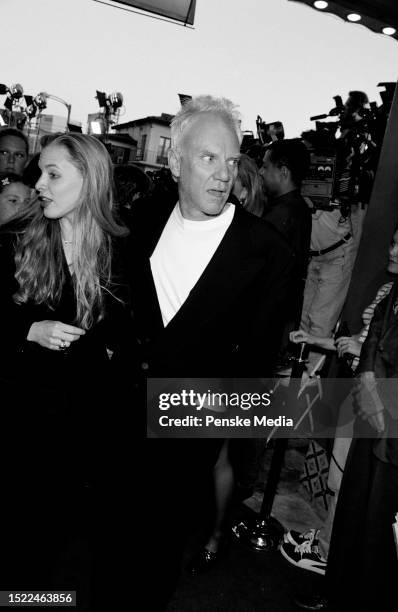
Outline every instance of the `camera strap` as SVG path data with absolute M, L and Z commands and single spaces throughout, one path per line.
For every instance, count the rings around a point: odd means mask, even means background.
M 328 253 L 334 250 L 348 242 L 352 235 L 349 231 L 344 237 L 337 242 L 328 247 L 324 249 L 318 250 L 310 250 L 309 254 L 310 254 L 311 257 L 316 256 L 320 256 Z

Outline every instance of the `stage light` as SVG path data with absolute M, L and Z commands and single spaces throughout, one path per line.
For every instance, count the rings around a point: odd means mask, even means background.
M 34 103 L 38 109 L 40 111 L 41 111 L 47 108 L 47 105 L 46 96 L 44 92 L 40 92 L 40 93 L 36 95 L 34 99 Z
M 121 107 L 123 104 L 123 95 L 119 92 L 114 92 L 110 94 L 109 98 L 110 104 L 114 110 Z
M 322 10 L 326 9 L 328 6 L 328 2 L 327 2 L 323 0 L 316 0 L 313 4 L 316 9 Z
M 346 16 L 346 17 L 348 21 L 353 22 L 357 22 L 361 20 L 362 19 L 361 15 L 355 13 L 351 13 Z
M 382 33 L 389 36 L 393 36 L 396 33 L 396 29 L 392 27 L 385 27 L 382 29 Z
M 12 98 L 16 100 L 20 99 L 23 95 L 23 88 L 21 84 L 17 83 L 12 85 L 11 86 L 9 91 L 10 93 Z

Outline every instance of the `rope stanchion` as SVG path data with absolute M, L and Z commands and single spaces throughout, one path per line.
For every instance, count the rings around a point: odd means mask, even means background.
M 276 438 L 272 458 L 261 507 L 257 516 L 245 519 L 233 526 L 232 530 L 234 534 L 241 543 L 256 551 L 267 552 L 276 550 L 285 531 L 283 525 L 275 518 L 271 514 L 284 461 L 284 457 L 288 444 L 288 438 Z M 293 364 L 289 384 L 290 394 L 295 396 L 299 395 L 302 374 L 305 369 L 308 355 L 308 345 L 302 342 L 299 346 L 299 354 L 293 358 Z M 274 394 L 278 392 L 279 384 L 278 381 L 274 388 Z M 275 430 L 273 430 L 265 443 L 268 444 Z M 297 385 L 297 393 L 293 387 Z

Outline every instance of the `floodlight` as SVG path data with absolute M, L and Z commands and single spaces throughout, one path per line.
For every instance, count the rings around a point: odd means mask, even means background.
M 46 96 L 44 92 L 40 92 L 40 93 L 36 95 L 34 99 L 34 103 L 38 109 L 40 111 L 41 111 L 47 108 L 47 105 Z
M 9 89 L 12 98 L 16 100 L 20 99 L 23 95 L 23 88 L 21 84 L 17 83 L 12 85 L 11 84 L 10 91 Z
M 110 105 L 112 106 L 113 110 L 115 110 L 123 105 L 123 95 L 119 92 L 112 92 L 109 97 Z

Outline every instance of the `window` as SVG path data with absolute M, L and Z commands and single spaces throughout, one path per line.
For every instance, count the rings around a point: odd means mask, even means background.
M 167 165 L 168 161 L 167 154 L 169 147 L 170 149 L 171 140 L 170 138 L 161 136 L 158 148 L 157 154 L 156 163 L 164 165 Z

